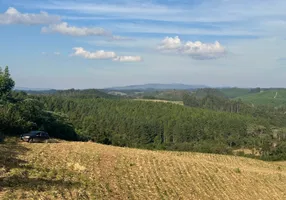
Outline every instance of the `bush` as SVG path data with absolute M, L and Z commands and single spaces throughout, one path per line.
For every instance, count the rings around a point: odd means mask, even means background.
M 17 144 L 19 142 L 19 138 L 17 137 L 7 136 L 6 138 L 5 136 L 4 142 L 8 144 Z

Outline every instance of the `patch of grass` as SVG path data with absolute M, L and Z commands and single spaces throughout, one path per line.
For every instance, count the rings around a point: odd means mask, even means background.
M 235 172 L 240 174 L 241 172 L 240 168 L 236 168 L 235 171 Z
M 183 101 L 174 101 L 166 100 L 152 99 L 133 99 L 136 100 L 143 101 L 147 101 L 161 103 L 170 103 L 174 104 L 183 105 Z
M 19 143 L 20 141 L 21 140 L 17 137 L 13 137 L 9 136 L 10 137 L 5 137 L 4 139 L 4 143 L 9 144 L 14 144 L 15 145 Z
M 47 140 L 43 141 L 46 143 L 60 143 L 61 141 L 57 139 L 52 138 Z

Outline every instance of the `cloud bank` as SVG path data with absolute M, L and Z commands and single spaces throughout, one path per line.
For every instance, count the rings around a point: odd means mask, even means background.
M 107 52 L 103 50 L 101 50 L 93 52 L 86 51 L 84 48 L 80 47 L 75 47 L 73 48 L 74 52 L 72 55 L 73 56 L 77 56 L 82 57 L 86 59 L 104 59 L 116 61 L 123 62 L 138 62 L 142 61 L 142 58 L 139 56 L 117 56 L 115 52 Z
M 51 24 L 59 22 L 61 20 L 59 16 L 53 15 L 49 15 L 48 13 L 44 12 L 40 12 L 40 14 L 21 13 L 14 8 L 12 7 L 10 7 L 5 13 L 1 13 L 0 16 L 0 24 L 8 25 L 9 24 L 19 24 L 32 25 L 47 24 Z
M 157 48 L 159 51 L 167 53 L 173 53 L 183 55 L 187 55 L 194 59 L 198 60 L 217 59 L 225 55 L 226 53 L 226 49 L 217 41 L 214 43 L 203 43 L 199 41 L 194 42 L 190 41 L 185 42 L 187 43 L 182 43 L 182 42 L 178 36 L 177 36 L 173 38 L 171 37 L 167 37 L 161 41 L 160 45 Z

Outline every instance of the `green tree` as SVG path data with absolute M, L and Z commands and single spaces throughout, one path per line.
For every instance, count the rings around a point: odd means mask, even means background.
M 10 74 L 8 66 L 6 66 L 3 72 L 1 66 L 0 69 L 0 99 L 4 100 L 11 95 L 11 92 L 15 85 L 15 83 L 11 77 Z

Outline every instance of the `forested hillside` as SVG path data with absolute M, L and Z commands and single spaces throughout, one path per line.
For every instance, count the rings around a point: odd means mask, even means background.
M 190 94 L 190 91 L 182 90 L 161 90 L 150 89 L 146 90 L 103 90 L 109 94 L 113 94 L 122 97 L 127 97 L 133 99 L 155 99 L 159 100 L 178 101 L 182 101 L 183 95 L 186 93 Z
M 214 96 L 222 98 L 223 98 L 227 97 L 224 94 L 224 93 L 217 89 L 211 88 L 206 88 L 202 89 L 199 89 L 195 91 L 194 91 L 192 95 L 197 96 L 195 97 L 200 99 L 203 98 L 207 96 Z
M 244 95 L 246 95 L 250 93 L 250 89 L 246 88 L 221 88 L 223 89 L 219 89 L 226 97 L 230 98 L 234 98 L 238 97 L 238 98 Z
M 78 98 L 100 98 L 115 99 L 119 99 L 119 97 L 114 95 L 107 94 L 106 92 L 100 90 L 92 89 L 78 90 L 74 89 L 71 89 L 67 90 L 57 90 L 56 93 L 53 93 L 57 96 L 69 97 Z
M 253 107 L 240 101 L 229 100 L 220 91 L 213 89 L 203 89 L 196 91 L 195 95 L 184 94 L 184 106 L 166 103 L 139 101 L 124 99 L 96 90 L 75 90 L 59 91 L 53 94 L 28 95 L 24 92 L 11 92 L 15 82 L 10 78 L 8 67 L 1 74 L 1 84 L 0 131 L 2 135 L 17 135 L 32 130 L 45 130 L 53 137 L 70 140 L 89 140 L 100 143 L 139 148 L 176 150 L 185 151 L 193 151 L 211 153 L 230 154 L 240 149 L 251 149 L 259 152 L 256 156 L 263 159 L 274 160 L 286 159 L 286 131 L 285 127 L 286 119 L 284 108 L 275 109 L 271 107 Z
M 256 106 L 246 103 L 241 100 L 234 100 L 214 95 L 208 95 L 202 98 L 198 98 L 194 95 L 189 95 L 185 94 L 183 100 L 184 105 L 191 107 L 210 109 L 211 110 L 228 112 L 233 113 L 237 113 L 245 115 L 249 115 L 255 117 L 259 117 L 267 119 L 271 125 L 278 126 L 285 126 L 286 122 L 286 117 L 285 113 L 286 111 L 286 107 L 281 106 L 278 108 L 272 106 L 266 105 L 260 105 Z
M 193 151 L 212 153 L 231 154 L 233 150 L 243 148 L 257 148 L 260 152 L 260 157 L 264 159 L 282 159 L 281 150 L 285 145 L 285 133 L 282 128 L 276 127 L 272 123 L 267 117 L 259 116 L 253 117 L 249 115 L 243 115 L 235 113 L 212 111 L 206 109 L 192 108 L 172 104 L 124 100 L 90 99 L 75 99 L 59 97 L 46 97 L 42 96 L 37 99 L 45 104 L 46 109 L 67 114 L 75 127 L 78 134 L 83 138 L 101 143 L 140 148 Z M 273 136 L 273 129 L 276 129 L 276 136 Z M 271 147 L 275 142 L 276 148 Z

